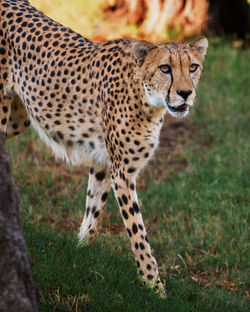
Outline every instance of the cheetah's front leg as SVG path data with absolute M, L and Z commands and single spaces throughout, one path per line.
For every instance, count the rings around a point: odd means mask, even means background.
M 119 170 L 119 173 L 111 173 L 112 180 L 112 184 L 120 209 L 121 214 L 130 240 L 132 249 L 134 253 L 139 273 L 143 281 L 150 285 L 150 287 L 155 289 L 156 292 L 161 294 L 161 297 L 165 297 L 165 293 L 164 288 L 159 278 L 158 266 L 156 261 L 152 254 L 146 231 L 138 203 L 137 195 L 135 187 L 135 177 L 131 174 L 125 175 L 123 170 Z
M 104 207 L 110 188 L 110 171 L 108 167 L 99 164 L 95 164 L 91 169 L 90 167 L 89 176 L 87 193 L 86 204 L 86 208 L 83 220 L 80 229 L 79 237 L 80 241 L 86 240 L 86 242 L 93 240 L 98 231 L 98 228 L 101 221 Z

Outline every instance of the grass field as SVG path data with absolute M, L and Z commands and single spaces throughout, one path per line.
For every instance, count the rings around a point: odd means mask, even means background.
M 163 128 L 163 141 L 152 163 L 139 177 L 139 197 L 146 226 L 154 253 L 159 264 L 161 277 L 165 284 L 168 295 L 167 300 L 160 300 L 138 281 L 133 257 L 113 193 L 109 198 L 101 234 L 91 246 L 79 247 L 77 243 L 77 234 L 83 213 L 87 182 L 86 168 L 78 167 L 67 167 L 54 159 L 50 152 L 31 129 L 21 136 L 7 142 L 7 148 L 13 160 L 13 174 L 21 195 L 21 209 L 26 240 L 34 262 L 33 276 L 40 290 L 40 311 L 210 311 L 227 312 L 238 311 L 249 311 L 250 286 L 249 279 L 249 237 L 250 143 L 249 139 L 250 127 L 249 101 L 250 95 L 250 76 L 249 51 L 232 48 L 231 43 L 213 39 L 210 43 L 203 76 L 199 86 L 197 102 L 189 119 L 180 122 L 182 131 L 175 120 L 166 120 L 174 126 Z M 170 138 L 173 146 L 169 147 Z M 171 131 L 171 138 L 167 137 Z

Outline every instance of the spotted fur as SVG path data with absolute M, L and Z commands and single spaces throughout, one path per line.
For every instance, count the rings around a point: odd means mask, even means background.
M 131 39 L 123 39 L 99 43 L 94 43 L 84 38 L 70 29 L 52 20 L 31 6 L 28 1 L 0 0 L 0 128 L 8 138 L 23 132 L 31 123 L 45 142 L 51 147 L 55 155 L 72 164 L 84 164 L 90 167 L 86 208 L 79 235 L 80 240 L 94 237 L 98 231 L 110 186 L 113 188 L 131 244 L 141 278 L 158 292 L 165 293 L 159 277 L 157 263 L 152 254 L 139 206 L 136 190 L 136 176 L 152 156 L 157 145 L 164 114 L 167 112 L 176 117 L 186 115 L 195 98 L 195 89 L 200 77 L 203 61 L 207 47 L 207 41 L 204 37 L 190 44 L 181 44 L 173 43 L 157 44 Z M 197 65 L 196 71 L 190 70 Z

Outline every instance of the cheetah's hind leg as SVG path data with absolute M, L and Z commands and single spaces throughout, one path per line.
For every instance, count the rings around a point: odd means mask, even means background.
M 102 218 L 104 208 L 106 201 L 110 188 L 110 172 L 108 167 L 100 164 L 96 164 L 90 168 L 89 175 L 87 194 L 86 201 L 86 208 L 83 220 L 80 229 L 79 238 L 80 242 L 87 244 L 93 241 L 98 231 Z

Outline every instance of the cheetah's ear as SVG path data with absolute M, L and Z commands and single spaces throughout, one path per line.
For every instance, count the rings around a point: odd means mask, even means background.
M 135 42 L 133 46 L 132 47 L 132 53 L 135 59 L 139 66 L 141 66 L 144 62 L 145 58 L 149 51 L 156 48 L 157 46 L 152 43 L 143 40 Z
M 202 57 L 204 59 L 207 49 L 208 45 L 208 42 L 207 38 L 203 37 L 201 38 L 200 38 L 196 40 L 189 44 L 191 47 L 195 47 Z

